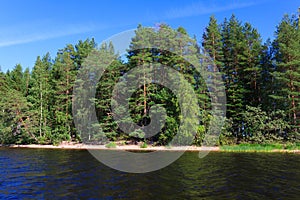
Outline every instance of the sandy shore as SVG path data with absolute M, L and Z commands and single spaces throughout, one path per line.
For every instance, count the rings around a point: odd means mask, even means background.
M 217 152 L 215 151 L 224 152 L 276 152 L 291 153 L 295 153 L 300 154 L 300 150 L 275 149 L 270 151 L 258 151 L 254 150 L 242 151 L 229 151 L 223 150 L 216 146 L 212 147 L 206 146 L 200 146 L 202 147 L 194 146 L 171 147 L 161 146 L 149 146 L 146 148 L 142 148 L 138 145 L 124 145 L 116 146 L 116 148 L 108 148 L 104 145 L 88 145 L 80 143 L 64 143 L 56 146 L 54 145 L 40 145 L 36 144 L 22 145 L 18 145 L 14 144 L 10 145 L 0 145 L 0 147 L 17 148 L 48 149 L 84 149 L 88 150 L 92 149 L 99 150 L 118 150 L 139 151 L 188 151 L 193 152 L 208 151 L 212 151 Z
M 157 146 L 149 146 L 146 148 L 142 148 L 138 145 L 124 145 L 118 146 L 115 148 L 108 148 L 104 145 L 96 145 L 76 144 L 61 144 L 56 146 L 52 145 L 40 145 L 36 144 L 22 145 L 17 145 L 14 144 L 10 145 L 3 145 L 3 147 L 16 148 L 31 148 L 52 149 L 83 149 L 110 150 L 126 150 L 147 151 L 220 151 L 220 147 L 207 147 L 201 146 L 203 147 L 191 146 L 173 147 Z

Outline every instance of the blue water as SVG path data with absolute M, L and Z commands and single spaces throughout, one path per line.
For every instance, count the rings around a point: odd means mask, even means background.
M 188 152 L 170 166 L 157 171 L 144 174 L 132 174 L 114 170 L 100 163 L 85 150 L 60 150 L 38 149 L 16 149 L 0 148 L 0 199 L 152 199 L 271 199 L 300 199 L 300 155 L 294 154 L 270 153 L 228 153 L 212 152 L 201 160 L 196 153 Z

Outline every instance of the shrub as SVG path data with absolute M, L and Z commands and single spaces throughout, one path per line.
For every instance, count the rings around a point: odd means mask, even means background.
M 146 142 L 143 142 L 140 146 L 140 148 L 147 148 L 148 146 Z
M 117 146 L 115 142 L 111 142 L 107 144 L 104 146 L 107 148 L 116 148 Z

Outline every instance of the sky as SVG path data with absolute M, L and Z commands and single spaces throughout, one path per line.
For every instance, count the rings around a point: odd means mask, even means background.
M 24 69 L 28 67 L 32 69 L 37 56 L 42 56 L 49 52 L 53 60 L 58 50 L 63 48 L 68 44 L 75 44 L 80 40 L 84 40 L 88 38 L 94 38 L 98 44 L 115 34 L 131 29 L 135 29 L 139 23 L 145 26 L 154 26 L 158 23 L 165 23 L 174 28 L 181 26 L 184 27 L 191 36 L 195 36 L 200 42 L 203 33 L 211 15 L 215 16 L 219 23 L 223 21 L 225 17 L 228 18 L 234 13 L 238 19 L 244 23 L 249 22 L 258 30 L 264 42 L 267 38 L 274 38 L 274 32 L 284 14 L 296 14 L 300 3 L 298 0 L 195 0 L 94 0 L 0 0 L 0 67 L 1 71 L 5 72 L 14 68 L 16 64 L 21 64 Z

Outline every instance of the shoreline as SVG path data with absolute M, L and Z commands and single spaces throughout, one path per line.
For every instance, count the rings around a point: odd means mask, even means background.
M 97 145 L 75 144 L 61 144 L 56 146 L 54 145 L 46 145 L 34 144 L 22 145 L 12 144 L 10 145 L 0 145 L 0 147 L 7 148 L 18 148 L 39 149 L 55 149 L 86 150 L 110 150 L 141 151 L 197 151 L 195 152 L 202 151 L 220 151 L 220 147 L 210 147 L 204 146 L 200 147 L 194 146 L 181 146 L 177 147 L 157 146 L 149 146 L 146 148 L 142 148 L 138 145 L 123 145 L 117 146 L 114 148 L 109 148 L 104 145 Z
M 216 152 L 235 152 L 256 153 L 254 152 L 260 153 L 258 152 L 267 153 L 295 153 L 300 154 L 300 150 L 279 149 L 265 150 L 246 149 L 244 150 L 225 150 L 218 146 L 178 146 L 179 147 L 174 146 L 170 147 L 166 146 L 149 146 L 146 148 L 142 148 L 138 145 L 123 145 L 117 146 L 114 148 L 109 148 L 104 145 L 88 145 L 80 143 L 75 143 L 73 144 L 61 144 L 56 146 L 54 145 L 43 145 L 37 144 L 19 145 L 15 144 L 7 145 L 0 145 L 0 148 L 13 148 L 36 149 L 54 149 L 77 150 L 112 150 L 119 151 L 117 150 L 130 151 L 176 151 L 199 152 L 205 152 L 209 151 Z

